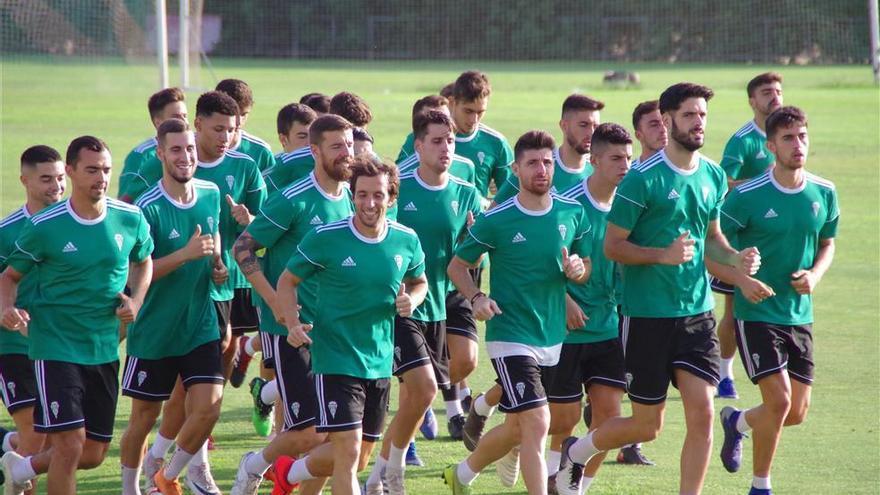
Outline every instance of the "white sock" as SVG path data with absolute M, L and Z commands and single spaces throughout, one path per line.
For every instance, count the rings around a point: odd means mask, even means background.
M 37 475 L 31 464 L 31 455 L 18 462 L 15 462 L 12 466 L 12 477 L 15 483 L 23 483 L 29 480 L 34 479 Z
M 595 478 L 584 476 L 583 475 L 581 483 L 582 489 L 582 493 L 588 490 L 590 486 L 594 479 Z
M 141 467 L 131 468 L 125 466 L 121 466 L 122 476 L 122 491 L 123 495 L 142 495 L 139 486 L 139 480 L 141 471 Z
M 274 404 L 277 399 L 279 398 L 279 394 L 277 380 L 273 379 L 263 386 L 260 396 L 261 401 L 265 404 L 269 405 Z
M 746 414 L 747 410 L 741 411 L 737 420 L 736 427 L 737 431 L 741 433 L 747 432 L 751 430 L 751 426 L 747 424 L 746 418 Z
M 308 456 L 295 461 L 288 472 L 287 477 L 289 483 L 296 483 L 307 480 L 314 479 L 314 475 L 309 472 L 307 465 Z
M 190 464 L 194 466 L 204 465 L 208 463 L 208 457 L 207 440 L 202 446 L 195 454 Z
M 401 470 L 405 469 L 405 455 L 407 447 L 402 448 L 397 448 L 392 441 L 390 448 L 389 456 L 387 462 L 387 469 L 397 469 Z
M 586 464 L 589 460 L 592 457 L 600 451 L 592 442 L 593 432 L 589 432 L 586 436 L 582 437 L 572 444 L 569 450 L 569 456 L 571 460 L 579 464 Z
M 765 478 L 754 476 L 752 486 L 759 489 L 767 489 L 767 490 L 771 489 L 770 475 Z
M 561 452 L 559 451 L 548 449 L 546 457 L 547 475 L 551 476 L 558 472 L 561 456 Z
M 367 485 L 371 486 L 375 486 L 381 484 L 382 474 L 387 464 L 387 460 L 383 458 L 380 453 L 377 457 L 372 470 L 366 482 Z
M 468 387 L 459 387 L 459 393 L 458 395 L 460 400 L 462 400 L 467 397 L 471 395 L 471 389 Z
M 488 417 L 494 412 L 495 408 L 494 406 L 489 406 L 485 399 L 485 395 L 481 395 L 475 399 L 473 403 L 474 411 L 481 416 Z
M 721 358 L 720 375 L 722 379 L 727 378 L 734 379 L 733 371 L 733 367 L 734 357 L 730 358 Z
M 14 435 L 17 435 L 17 432 L 14 431 L 10 431 L 4 435 L 2 441 L 2 448 L 3 452 L 14 451 L 15 449 L 12 444 L 12 439 Z
M 157 432 L 153 444 L 150 449 L 150 455 L 155 458 L 164 459 L 174 442 L 174 440 L 166 438 Z
M 464 414 L 461 404 L 460 400 L 455 400 L 451 401 L 445 401 L 446 410 L 446 414 L 447 420 L 451 420 L 453 417 Z
M 165 468 L 163 475 L 167 480 L 177 479 L 180 473 L 188 464 L 196 454 L 191 454 L 183 450 L 178 446 Z
M 267 461 L 264 456 L 262 450 L 261 450 L 248 457 L 245 466 L 246 471 L 251 474 L 256 474 L 263 475 L 271 465 L 271 462 Z
M 470 485 L 473 481 L 479 474 L 471 469 L 465 460 L 458 464 L 456 471 L 456 475 L 461 483 L 466 485 Z
M 245 344 L 244 349 L 245 353 L 252 357 L 256 352 L 256 351 L 253 346 L 254 340 L 256 338 L 248 338 L 248 339 Z

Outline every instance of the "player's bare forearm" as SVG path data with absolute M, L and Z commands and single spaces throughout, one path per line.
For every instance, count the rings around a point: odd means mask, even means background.
M 147 257 L 142 261 L 138 263 L 132 263 L 129 269 L 128 286 L 131 291 L 131 298 L 137 301 L 140 306 L 143 302 L 152 279 L 153 271 L 153 263 L 151 258 Z
M 256 251 L 262 247 L 246 230 L 238 237 L 233 246 L 233 256 L 244 274 L 249 281 L 252 274 L 259 273 L 262 275 Z
M 815 274 L 818 280 L 820 280 L 831 266 L 835 252 L 836 246 L 833 238 L 828 238 L 826 239 L 820 239 L 820 245 L 811 271 Z
M 448 266 L 447 273 L 450 279 L 457 289 L 466 299 L 470 300 L 480 289 L 476 285 L 468 270 L 478 265 L 478 263 L 471 265 L 456 255 Z
M 404 282 L 406 289 L 406 291 L 412 301 L 413 307 L 417 307 L 423 302 L 426 297 L 428 289 L 426 277 L 423 275 L 416 278 L 406 279 Z
M 275 315 L 276 319 L 281 316 L 288 326 L 294 324 L 298 321 L 298 307 L 297 288 L 301 280 L 289 271 L 285 269 L 278 281 L 276 288 L 276 303 L 282 315 Z
M 21 274 L 11 267 L 7 267 L 0 275 L 0 316 L 8 309 L 14 306 L 17 296 L 18 285 L 21 279 Z
M 624 229 L 613 224 L 609 223 L 607 226 L 606 236 L 603 246 L 604 253 L 607 258 L 613 261 L 624 264 L 629 265 L 658 264 L 662 262 L 663 249 L 638 246 L 628 240 L 630 231 Z
M 738 266 L 738 261 L 737 256 L 739 252 L 730 246 L 729 242 L 720 229 L 714 232 L 710 229 L 705 242 L 705 258 L 709 259 L 721 264 L 732 266 Z
M 152 280 L 158 280 L 171 273 L 177 269 L 185 263 L 185 259 L 181 250 L 170 253 L 163 257 L 152 261 Z

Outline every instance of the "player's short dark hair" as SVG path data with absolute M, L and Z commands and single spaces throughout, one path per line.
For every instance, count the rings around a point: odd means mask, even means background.
M 339 115 L 358 127 L 365 127 L 371 122 L 373 117 L 369 106 L 366 101 L 356 94 L 349 92 L 339 92 L 330 99 L 329 113 Z
M 530 150 L 555 149 L 555 142 L 552 136 L 544 130 L 531 130 L 522 135 L 517 141 L 514 147 L 515 160 L 519 160 L 524 152 Z
M 772 139 L 781 129 L 790 127 L 794 125 L 799 125 L 808 126 L 808 121 L 806 113 L 798 107 L 792 106 L 784 106 L 772 112 L 767 118 L 765 125 L 766 133 L 768 139 Z
M 653 112 L 659 109 L 659 104 L 658 100 L 651 100 L 639 103 L 635 108 L 632 115 L 632 119 L 633 129 L 637 129 L 642 116 Z
M 233 98 L 237 104 L 241 113 L 252 108 L 254 104 L 253 92 L 247 83 L 238 79 L 224 79 L 217 84 L 215 90 L 225 93 Z
M 163 89 L 153 94 L 148 101 L 148 110 L 151 118 L 157 118 L 168 104 L 176 102 L 181 102 L 185 101 L 185 93 L 180 88 L 174 87 Z
M 22 154 L 20 160 L 21 167 L 33 168 L 40 163 L 61 161 L 60 153 L 52 147 L 45 145 L 35 145 L 26 149 Z
M 354 127 L 351 123 L 339 115 L 331 114 L 326 114 L 313 121 L 309 129 L 309 140 L 310 144 L 319 145 L 323 142 L 324 133 L 334 131 L 345 131 Z
M 705 86 L 693 83 L 686 82 L 682 82 L 671 86 L 662 93 L 659 99 L 659 109 L 661 113 L 665 113 L 678 110 L 683 102 L 690 98 L 704 98 L 707 102 L 714 96 L 714 92 L 709 88 Z
M 365 154 L 354 158 L 350 168 L 351 172 L 351 176 L 349 180 L 352 193 L 356 193 L 357 189 L 356 183 L 360 177 L 375 177 L 381 175 L 386 175 L 388 179 L 388 192 L 390 200 L 394 200 L 398 197 L 399 189 L 399 177 L 397 167 L 393 164 L 371 155 Z
M 224 92 L 218 91 L 210 91 L 201 95 L 197 101 L 196 108 L 196 115 L 202 117 L 210 117 L 213 113 L 218 113 L 229 116 L 239 116 L 239 106 L 233 98 Z
M 278 112 L 276 120 L 277 133 L 285 135 L 289 132 L 294 123 L 298 122 L 304 125 L 309 125 L 317 119 L 317 115 L 315 111 L 306 105 L 299 103 L 291 103 L 282 107 Z
M 322 114 L 329 113 L 330 99 L 327 95 L 317 92 L 314 92 L 303 95 L 298 102 L 311 108 L 316 112 Z
M 454 81 L 445 85 L 440 89 L 439 94 L 441 96 L 448 99 L 448 98 L 452 97 L 454 92 L 455 83 Z
M 597 151 L 609 144 L 616 145 L 621 145 L 632 144 L 632 139 L 628 131 L 621 125 L 614 123 L 602 123 L 595 129 L 591 138 L 591 146 L 594 154 L 599 152 Z
M 66 164 L 76 168 L 81 150 L 85 149 L 91 151 L 99 153 L 105 151 L 110 152 L 109 148 L 104 141 L 96 137 L 87 135 L 74 138 L 69 145 L 66 152 Z
M 747 85 L 747 94 L 749 97 L 753 97 L 755 91 L 758 87 L 775 82 L 780 84 L 784 81 L 782 75 L 776 72 L 767 72 L 758 75 L 751 79 Z
M 424 139 L 428 132 L 428 129 L 431 124 L 438 124 L 443 125 L 450 129 L 450 132 L 454 132 L 454 125 L 451 118 L 446 114 L 438 110 L 429 110 L 416 114 L 413 118 L 413 130 L 414 138 L 418 140 Z
M 166 136 L 171 133 L 182 133 L 190 131 L 190 126 L 186 121 L 176 118 L 171 118 L 162 122 L 157 129 L 157 139 L 160 146 L 164 147 Z
M 459 102 L 466 103 L 489 97 L 491 93 L 491 87 L 488 78 L 484 73 L 477 71 L 466 71 L 459 76 L 454 83 L 452 96 Z
M 372 144 L 374 143 L 374 138 L 364 129 L 360 127 L 355 127 L 352 129 L 353 135 L 353 141 L 366 141 Z
M 427 95 L 415 101 L 412 110 L 412 116 L 414 117 L 419 113 L 424 111 L 427 109 L 437 109 L 444 106 L 448 106 L 448 100 L 446 97 L 439 95 Z
M 565 99 L 562 106 L 562 116 L 564 117 L 568 112 L 575 111 L 598 111 L 604 109 L 605 105 L 604 102 L 594 99 L 586 95 L 580 94 L 572 94 Z

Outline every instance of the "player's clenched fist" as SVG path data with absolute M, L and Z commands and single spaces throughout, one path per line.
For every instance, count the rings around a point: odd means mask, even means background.
M 694 246 L 696 241 L 690 237 L 690 231 L 687 230 L 680 235 L 664 250 L 663 255 L 662 263 L 670 265 L 680 265 L 688 262 L 693 259 L 695 252 Z
M 305 345 L 311 344 L 313 342 L 307 334 L 314 326 L 310 324 L 303 324 L 297 321 L 296 323 L 288 326 L 288 331 L 287 342 L 292 346 L 296 348 Z
M 474 317 L 481 321 L 486 321 L 492 319 L 495 315 L 502 314 L 502 312 L 495 301 L 484 294 L 478 293 L 476 297 L 472 300 L 472 306 Z
M 738 252 L 737 257 L 737 269 L 742 273 L 746 275 L 754 275 L 759 269 L 761 265 L 761 257 L 757 247 L 749 247 Z
M 123 323 L 130 323 L 134 321 L 139 310 L 139 304 L 132 298 L 120 292 L 116 295 L 120 301 L 120 303 L 116 310 L 116 314 L 119 320 Z
M 20 308 L 10 307 L 2 314 L 2 321 L 0 321 L 5 328 L 15 331 L 20 331 L 23 335 L 27 336 L 27 326 L 30 319 L 28 312 Z

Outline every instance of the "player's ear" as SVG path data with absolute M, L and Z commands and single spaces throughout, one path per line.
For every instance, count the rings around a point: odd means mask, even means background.
M 197 133 L 201 131 L 202 117 L 197 115 L 193 122 L 194 127 Z
M 774 140 L 769 138 L 766 142 L 766 146 L 769 151 L 775 155 L 776 155 L 778 149 Z

